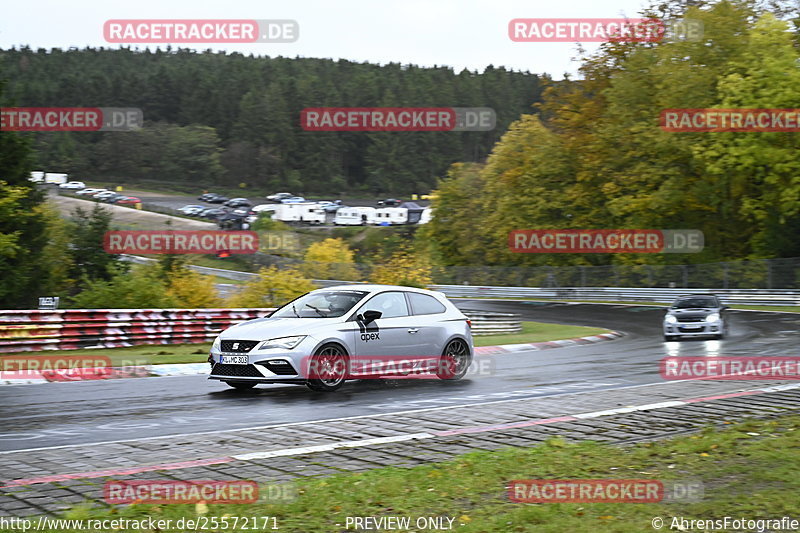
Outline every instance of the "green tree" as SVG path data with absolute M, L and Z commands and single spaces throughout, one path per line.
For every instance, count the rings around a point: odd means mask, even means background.
M 277 307 L 299 296 L 316 288 L 301 272 L 293 269 L 281 270 L 273 266 L 266 268 L 262 268 L 258 273 L 258 277 L 246 283 L 241 290 L 228 298 L 225 306 L 236 308 L 246 308 Z

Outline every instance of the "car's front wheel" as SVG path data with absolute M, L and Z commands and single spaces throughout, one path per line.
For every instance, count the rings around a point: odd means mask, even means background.
M 440 359 L 440 363 L 437 372 L 437 377 L 446 380 L 459 380 L 466 374 L 472 362 L 472 355 L 470 352 L 468 344 L 463 339 L 453 339 L 446 346 Z
M 308 380 L 306 384 L 311 390 L 325 392 L 331 392 L 340 388 L 344 383 L 347 377 L 348 357 L 345 351 L 341 346 L 334 344 L 329 344 L 319 348 L 315 354 L 311 357 L 308 372 L 312 378 Z
M 245 390 L 250 389 L 256 386 L 256 382 L 234 381 L 225 381 L 226 384 L 238 390 Z

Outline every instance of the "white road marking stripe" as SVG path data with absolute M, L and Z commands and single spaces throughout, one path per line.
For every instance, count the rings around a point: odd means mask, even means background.
M 387 437 L 383 437 L 339 442 L 323 445 L 282 449 L 236 455 L 230 456 L 237 460 L 245 460 L 262 459 L 274 457 L 299 455 L 327 451 L 331 451 L 338 448 L 351 448 L 368 446 L 419 439 L 433 438 L 435 435 L 428 433 L 417 433 Z
M 35 451 L 81 447 L 87 447 L 105 444 L 114 444 L 130 442 L 136 442 L 174 438 L 183 438 L 201 435 L 207 435 L 222 434 L 237 431 L 243 431 L 260 430 L 316 424 L 331 422 L 344 421 L 427 412 L 506 403 L 527 399 L 532 400 L 568 394 L 576 394 L 594 392 L 603 392 L 661 385 L 668 385 L 685 383 L 692 380 L 676 380 L 672 381 L 649 383 L 586 391 L 578 391 L 538 396 L 533 398 L 514 398 L 484 402 L 479 402 L 467 404 L 388 412 L 309 421 L 238 428 L 190 433 L 182 433 L 141 438 L 126 439 L 79 444 L 52 446 L 16 450 L 0 451 L 0 455 Z M 751 389 L 759 392 L 763 389 Z M 531 389 L 532 395 L 536 389 Z

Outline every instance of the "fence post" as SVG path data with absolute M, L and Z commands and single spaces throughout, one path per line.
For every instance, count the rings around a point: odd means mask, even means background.
M 728 261 L 723 263 L 724 269 L 723 286 L 724 290 L 729 288 L 729 265 Z
M 767 289 L 772 289 L 773 283 L 773 277 L 772 264 L 771 260 L 767 259 L 766 261 L 767 265 Z

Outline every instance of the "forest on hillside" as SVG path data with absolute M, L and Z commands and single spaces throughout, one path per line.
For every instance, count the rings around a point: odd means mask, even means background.
M 146 127 L 134 132 L 51 132 L 34 134 L 35 166 L 46 171 L 71 173 L 77 179 L 124 182 L 237 187 L 241 184 L 258 191 L 290 190 L 296 193 L 349 193 L 427 194 L 454 161 L 482 162 L 512 121 L 533 110 L 549 80 L 539 75 L 490 66 L 480 73 L 441 67 L 424 68 L 396 63 L 382 65 L 308 58 L 260 57 L 183 49 L 134 50 L 129 48 L 39 49 L 0 49 L 0 78 L 6 81 L 2 105 L 7 106 L 53 107 L 64 106 L 142 108 Z M 307 132 L 300 127 L 300 111 L 309 107 L 491 107 L 497 114 L 497 127 L 491 132 Z

